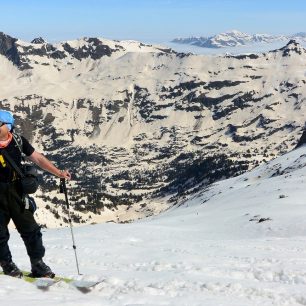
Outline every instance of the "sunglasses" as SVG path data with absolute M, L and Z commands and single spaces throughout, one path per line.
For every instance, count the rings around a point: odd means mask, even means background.
M 9 123 L 5 122 L 0 121 L 0 127 L 1 127 L 6 124 L 7 124 Z

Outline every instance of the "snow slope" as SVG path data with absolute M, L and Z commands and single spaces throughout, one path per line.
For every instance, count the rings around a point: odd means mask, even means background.
M 90 280 L 104 280 L 89 293 L 85 295 L 63 283 L 59 283 L 46 292 L 41 292 L 32 285 L 20 280 L 0 275 L 0 305 L 102 305 L 240 305 L 306 305 L 306 236 L 305 207 L 306 145 L 295 150 L 240 176 L 216 183 L 193 194 L 163 214 L 129 224 L 118 224 L 110 223 L 77 227 L 75 231 L 81 270 L 84 275 L 78 278 Z M 71 245 L 70 232 L 68 228 L 44 230 L 44 238 L 47 249 L 46 260 L 58 274 L 77 277 Z M 28 269 L 29 265 L 21 240 L 14 231 L 11 240 L 11 246 L 15 260 L 22 269 Z

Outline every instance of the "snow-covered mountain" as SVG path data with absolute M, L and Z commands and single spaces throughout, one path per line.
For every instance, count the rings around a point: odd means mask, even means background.
M 130 224 L 105 224 L 91 225 L 74 228 L 81 275 L 77 275 L 69 229 L 44 229 L 44 240 L 47 247 L 45 260 L 58 275 L 92 281 L 101 281 L 85 295 L 66 283 L 59 282 L 46 291 L 39 291 L 33 285 L 11 277 L 0 275 L 0 297 L 1 305 L 42 305 L 77 305 L 108 305 L 112 306 L 131 305 L 178 305 L 209 306 L 222 305 L 229 306 L 246 305 L 250 306 L 265 305 L 300 306 L 306 303 L 306 278 L 305 241 L 306 225 L 305 220 L 306 208 L 305 204 L 306 190 L 306 148 L 305 144 L 298 148 L 237 177 L 220 181 L 187 197 L 165 213 Z M 12 233 L 11 244 L 15 262 L 24 270 L 29 270 L 29 263 L 20 237 L 16 231 Z
M 157 213 L 172 206 L 198 184 L 206 185 L 224 178 L 240 174 L 293 148 L 299 140 L 305 121 L 306 51 L 295 41 L 291 41 L 280 49 L 258 54 L 245 54 L 234 56 L 198 56 L 191 54 L 178 53 L 160 46 L 147 45 L 133 41 L 112 41 L 99 38 L 86 38 L 54 44 L 47 43 L 40 38 L 30 43 L 16 39 L 2 33 L 0 37 L 0 107 L 14 111 L 19 127 L 35 146 L 61 167 L 66 167 L 72 170 L 74 178 L 69 187 L 71 202 L 74 208 L 74 221 L 84 223 L 93 223 L 103 221 L 126 222 Z M 40 222 L 49 226 L 63 225 L 67 220 L 62 196 L 58 192 L 58 181 L 44 173 L 41 191 L 35 197 L 43 209 L 38 212 Z
M 281 35 L 259 34 L 249 34 L 241 32 L 236 30 L 232 30 L 227 32 L 218 34 L 210 37 L 198 37 L 180 38 L 176 38 L 171 42 L 183 44 L 188 44 L 201 47 L 208 48 L 218 48 L 231 47 L 242 46 L 250 44 L 259 43 L 266 43 L 285 42 L 291 40 L 295 40 L 301 42 L 306 42 L 306 33 L 302 32 L 291 35 Z

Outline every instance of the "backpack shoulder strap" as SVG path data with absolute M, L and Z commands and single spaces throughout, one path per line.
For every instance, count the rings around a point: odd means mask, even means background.
M 16 144 L 20 151 L 23 157 L 24 154 L 23 151 L 23 143 L 21 135 L 14 132 L 12 134 Z
M 0 151 L 4 156 L 9 163 L 13 168 L 20 176 L 22 179 L 25 176 L 21 170 L 17 165 L 15 162 L 6 150 L 5 148 L 2 148 Z

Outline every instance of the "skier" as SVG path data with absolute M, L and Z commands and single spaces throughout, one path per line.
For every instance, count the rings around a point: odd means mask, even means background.
M 26 138 L 21 135 L 22 145 L 20 149 L 12 130 L 14 123 L 14 118 L 11 112 L 4 110 L 0 110 L 0 263 L 4 274 L 16 277 L 22 277 L 22 272 L 12 260 L 12 256 L 8 244 L 9 237 L 8 224 L 11 218 L 12 219 L 25 244 L 31 264 L 31 270 L 33 277 L 48 277 L 53 278 L 55 275 L 42 259 L 45 254 L 40 227 L 36 222 L 32 213 L 29 209 L 25 209 L 24 195 L 21 189 L 20 179 L 3 154 L 4 149 L 20 169 L 22 157 L 21 150 L 27 157 L 27 158 L 36 164 L 42 169 L 58 177 L 70 180 L 72 175 L 66 170 L 60 170 L 50 161 L 44 156 L 33 148 Z

